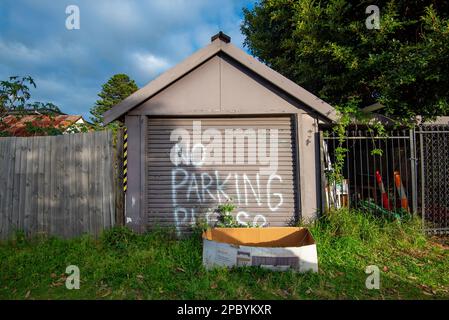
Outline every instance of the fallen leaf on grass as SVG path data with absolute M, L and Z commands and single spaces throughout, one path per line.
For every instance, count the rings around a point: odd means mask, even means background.
M 416 263 L 416 266 L 422 267 L 426 265 L 423 263 Z
M 212 283 L 210 287 L 211 289 L 215 289 L 219 286 L 215 283 Z
M 435 295 L 438 293 L 430 287 L 426 285 L 423 284 L 418 286 L 422 289 L 422 292 L 426 295 L 430 296 Z
M 67 275 L 63 275 L 65 276 L 62 276 L 56 281 L 61 282 L 65 282 L 67 279 Z
M 50 286 L 53 287 L 58 287 L 64 285 L 67 278 L 68 277 L 64 276 L 62 277 L 61 277 L 57 280 L 53 282 L 52 282 Z
M 386 266 L 384 266 L 383 269 L 384 272 L 388 272 L 389 270 L 390 269 Z
M 244 300 L 254 300 L 254 297 L 249 293 L 245 293 L 244 298 Z
M 337 272 L 334 273 L 336 274 L 332 274 L 332 278 L 333 278 L 342 276 L 346 273 L 342 272 L 337 271 Z
M 176 271 L 183 272 L 185 273 L 185 270 L 183 268 L 179 267 L 178 268 L 177 266 Z
M 25 298 L 29 298 L 29 297 L 31 293 L 31 292 L 29 289 L 26 293 Z
M 63 282 L 54 282 L 49 286 L 54 287 L 58 287 L 63 285 L 65 283 Z
M 100 296 L 103 298 L 111 294 L 112 292 L 112 290 L 111 289 L 107 289 L 105 293 Z
M 385 291 L 392 294 L 398 293 L 398 290 L 394 288 L 386 288 Z
M 281 296 L 285 298 L 289 297 L 290 296 L 290 292 L 287 290 L 279 290 Z

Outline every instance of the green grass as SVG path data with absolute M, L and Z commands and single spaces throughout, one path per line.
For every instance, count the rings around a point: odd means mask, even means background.
M 317 243 L 320 271 L 316 274 L 298 274 L 291 272 L 272 272 L 258 268 L 205 270 L 202 266 L 202 244 L 198 234 L 178 242 L 169 232 L 158 231 L 142 235 L 136 235 L 124 228 L 116 228 L 106 232 L 98 241 L 86 236 L 70 240 L 62 240 L 54 238 L 26 240 L 20 233 L 13 239 L 0 245 L 0 299 L 436 299 L 449 299 L 449 249 L 424 237 L 417 221 L 403 223 L 382 221 L 359 213 L 341 210 L 310 226 Z M 65 270 L 68 265 L 78 265 L 81 273 L 81 289 L 68 291 L 65 286 Z M 365 286 L 365 268 L 369 265 L 377 265 L 381 271 L 381 290 L 368 290 Z

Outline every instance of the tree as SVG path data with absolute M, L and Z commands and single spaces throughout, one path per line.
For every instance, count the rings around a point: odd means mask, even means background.
M 36 88 L 36 85 L 33 79 L 29 76 L 21 77 L 16 76 L 12 76 L 5 80 L 0 81 L 0 105 L 1 111 L 6 112 L 10 111 L 17 110 L 17 111 L 26 109 L 28 101 L 31 97 L 30 90 L 29 86 Z
M 102 87 L 102 91 L 98 95 L 101 99 L 97 100 L 95 104 L 90 111 L 92 115 L 91 119 L 96 127 L 102 127 L 104 118 L 103 115 L 104 113 L 133 93 L 138 90 L 138 86 L 136 84 L 134 80 L 130 79 L 128 75 L 124 74 L 116 74 L 109 79 Z M 118 123 L 113 123 L 108 127 L 116 127 Z
M 49 113 L 61 113 L 60 109 L 52 103 L 32 102 L 28 101 L 31 99 L 30 86 L 36 88 L 36 85 L 32 77 L 28 76 L 21 77 L 17 76 L 12 76 L 5 80 L 0 81 L 0 112 L 5 113 L 15 111 L 16 113 L 34 111 L 41 111 Z
M 412 120 L 417 114 L 427 118 L 449 114 L 449 8 L 449 2 L 444 1 L 398 0 L 375 1 L 325 0 L 320 1 L 308 0 L 261 0 L 251 9 L 244 9 L 244 19 L 241 30 L 245 37 L 245 43 L 251 53 L 270 66 L 329 103 L 343 109 L 353 106 L 357 109 L 379 102 L 385 105 L 385 114 L 395 116 L 405 120 Z M 366 8 L 374 3 L 380 10 L 380 29 L 367 29 L 365 22 L 369 15 L 365 13 Z
M 5 80 L 0 81 L 0 136 L 6 136 L 10 134 L 7 132 L 8 126 L 3 120 L 6 115 L 12 114 L 19 117 L 31 112 L 50 115 L 51 116 L 57 113 L 61 113 L 60 109 L 52 103 L 30 102 L 31 96 L 30 87 L 36 88 L 36 85 L 32 77 L 28 76 L 21 77 L 17 76 L 12 76 Z M 51 124 L 44 128 L 50 130 L 49 132 L 39 131 L 38 133 L 51 135 L 58 134 L 57 128 Z M 31 124 L 27 124 L 27 130 L 32 130 L 43 129 L 41 128 L 37 128 Z

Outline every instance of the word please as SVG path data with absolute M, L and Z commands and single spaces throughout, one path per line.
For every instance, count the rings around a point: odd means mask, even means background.
M 197 212 L 195 208 L 191 208 L 175 207 L 173 212 L 178 232 L 179 232 L 179 227 L 183 225 L 187 225 L 194 226 L 196 223 L 199 217 L 205 218 L 207 223 L 216 222 L 218 214 L 217 212 L 212 212 L 209 210 L 206 212 Z M 244 226 L 252 225 L 262 227 L 267 225 L 268 223 L 267 219 L 264 215 L 251 213 L 244 211 L 239 211 L 235 216 L 237 223 Z
M 187 170 L 180 168 L 172 169 L 172 203 L 175 207 L 178 203 L 178 194 L 183 193 L 188 202 L 202 203 L 210 199 L 220 202 L 228 200 L 232 198 L 228 195 L 229 189 L 233 190 L 236 196 L 237 203 L 247 205 L 251 201 L 250 197 L 253 198 L 259 207 L 263 205 L 263 199 L 266 199 L 266 203 L 271 211 L 276 211 L 283 205 L 283 194 L 272 192 L 273 183 L 282 183 L 282 177 L 277 174 L 272 174 L 267 178 L 264 186 L 262 188 L 259 173 L 256 173 L 255 180 L 252 181 L 246 174 L 229 173 L 224 176 L 220 176 L 220 173 L 216 170 L 211 174 L 205 172 L 199 173 L 193 172 L 189 173 Z

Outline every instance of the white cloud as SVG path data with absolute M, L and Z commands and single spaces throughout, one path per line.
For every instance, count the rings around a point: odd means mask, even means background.
M 70 60 L 73 62 L 80 63 L 85 62 L 88 56 L 88 53 L 85 47 L 83 47 L 76 43 L 64 45 L 57 42 L 53 42 L 41 43 L 39 46 L 35 45 L 27 45 L 21 42 L 12 40 L 13 41 L 5 41 L 0 38 L 0 61 L 4 62 L 8 62 L 13 65 L 18 64 L 26 66 L 46 65 L 55 64 L 62 61 Z
M 30 48 L 22 43 L 14 41 L 10 42 L 2 41 L 0 39 L 0 54 L 1 60 L 6 61 L 9 59 L 18 60 L 25 62 L 37 62 L 43 58 L 42 52 L 36 49 Z
M 117 30 L 126 31 L 135 30 L 145 24 L 142 14 L 141 7 L 138 2 L 115 0 L 110 0 L 108 1 L 94 1 L 87 6 L 80 6 L 81 12 L 89 19 L 93 18 L 101 24 L 101 26 L 109 28 L 111 30 Z
M 137 52 L 131 55 L 132 63 L 134 67 L 141 77 L 148 79 L 154 78 L 155 77 L 164 71 L 168 69 L 171 65 L 167 59 L 160 57 L 154 55 L 150 53 Z

